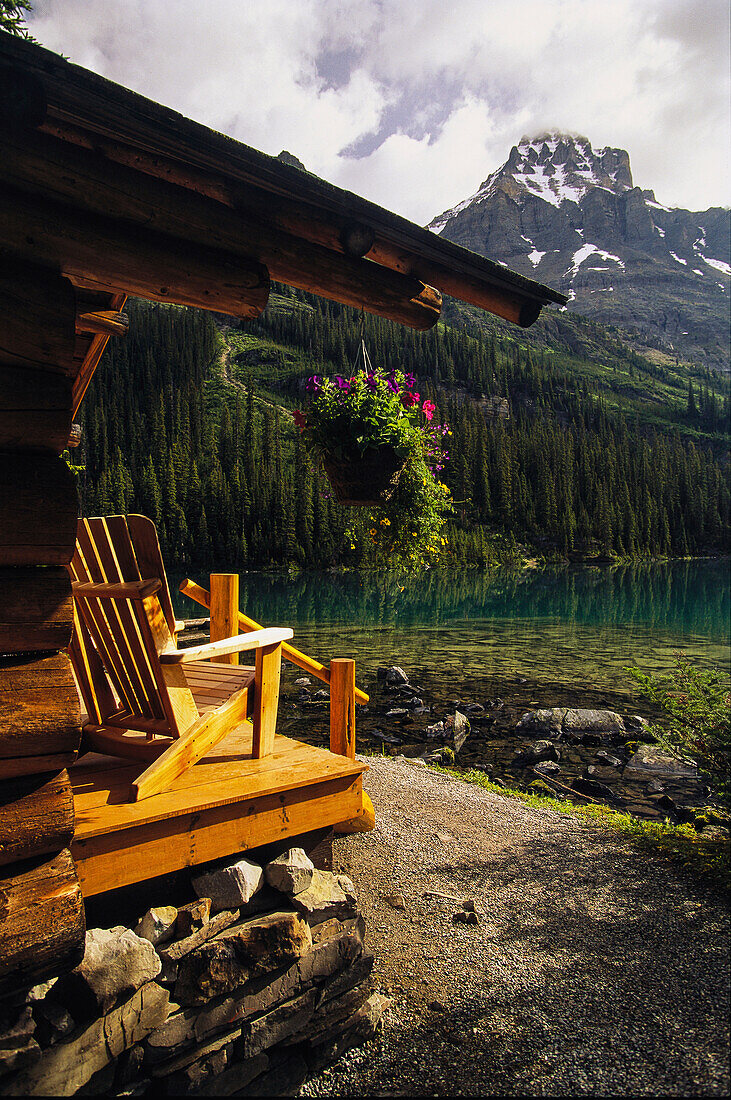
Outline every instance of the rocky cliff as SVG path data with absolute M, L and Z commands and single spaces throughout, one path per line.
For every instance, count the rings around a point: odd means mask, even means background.
M 731 229 L 728 209 L 712 208 L 701 213 L 663 206 L 651 191 L 634 187 L 627 151 L 613 148 L 594 149 L 585 137 L 554 132 L 523 140 L 511 150 L 507 161 L 487 178 L 473 196 L 431 221 L 430 230 L 569 294 L 569 310 L 633 331 L 641 340 L 678 356 L 724 370 L 729 370 L 729 277 L 731 273 Z

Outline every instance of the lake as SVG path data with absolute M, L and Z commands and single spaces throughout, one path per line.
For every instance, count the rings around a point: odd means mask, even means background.
M 355 573 L 241 574 L 240 603 L 242 610 L 264 625 L 289 625 L 295 630 L 294 645 L 326 663 L 333 656 L 354 656 L 359 684 L 374 681 L 377 666 L 397 664 L 405 668 L 413 681 L 437 695 L 475 699 L 503 693 L 517 683 L 527 701 L 549 706 L 560 688 L 628 698 L 633 692 L 624 668 L 633 664 L 648 672 L 664 672 L 672 666 L 678 650 L 704 663 L 730 668 L 729 625 L 731 614 L 728 560 L 706 560 L 607 566 L 546 567 L 512 575 L 433 571 L 414 581 L 401 582 Z M 186 618 L 204 615 L 203 609 L 175 593 L 176 614 Z M 206 576 L 194 577 L 206 587 Z

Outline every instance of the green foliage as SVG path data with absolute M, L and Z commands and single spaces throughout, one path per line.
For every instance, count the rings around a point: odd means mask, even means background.
M 70 449 L 66 449 L 62 452 L 61 456 L 70 470 L 76 478 L 85 470 L 85 466 L 81 464 L 78 465 L 74 463 Z
M 697 418 L 687 421 L 688 375 L 653 366 L 634 353 L 619 373 L 630 365 L 637 376 L 627 397 L 610 388 L 608 362 L 581 360 L 565 351 L 556 332 L 556 351 L 517 343 L 492 319 L 485 331 L 438 326 L 424 335 L 366 315 L 362 334 L 382 370 L 415 374 L 421 398 L 435 402 L 434 423 L 449 421 L 451 460 L 440 476 L 455 500 L 442 533 L 444 561 L 454 569 L 522 563 L 523 558 L 632 560 L 724 552 L 730 537 L 729 449 L 724 427 L 729 398 L 718 396 L 725 384 L 717 376 L 693 375 Z M 235 329 L 195 310 L 131 302 L 131 329 L 126 341 L 110 342 L 82 406 L 84 450 L 80 489 L 86 515 L 138 509 L 157 520 L 169 569 L 370 566 L 386 563 L 396 524 L 393 512 L 373 511 L 376 522 L 356 520 L 335 502 L 323 474 L 311 463 L 291 418 L 312 373 L 349 374 L 361 336 L 360 313 L 299 292 L 279 287 L 262 318 Z M 410 510 L 428 527 L 435 515 L 423 499 Z M 420 493 L 418 479 L 403 484 L 403 491 Z M 401 540 L 402 562 L 412 566 L 407 545 Z
M 26 14 L 32 12 L 32 6 L 29 0 L 0 0 L 0 29 L 16 36 L 33 42 L 37 40 L 30 34 L 25 25 Z
M 338 376 L 333 380 L 311 377 L 307 386 L 315 394 L 305 414 L 297 410 L 294 415 L 304 441 L 315 454 L 356 463 L 368 450 L 390 447 L 406 462 L 396 488 L 386 503 L 365 518 L 356 516 L 344 534 L 357 555 L 392 569 L 412 569 L 436 564 L 448 542 L 443 535 L 443 528 L 451 508 L 451 493 L 437 475 L 443 466 L 442 440 L 449 430 L 443 425 L 432 426 L 435 404 L 414 392 L 415 377 L 396 370 L 389 372 L 362 369 L 348 379 Z
M 425 428 L 418 394 L 414 395 L 402 372 L 394 371 L 388 377 L 381 371 L 359 370 L 348 380 L 339 375 L 333 380 L 312 376 L 307 386 L 315 394 L 305 413 L 297 412 L 295 418 L 301 426 L 302 436 L 307 446 L 317 454 L 334 455 L 337 459 L 353 460 L 363 456 L 370 449 L 392 447 L 404 460 L 423 452 Z
M 728 675 L 717 669 L 705 669 L 695 666 L 684 654 L 677 654 L 675 670 L 667 676 L 648 675 L 635 668 L 627 670 L 647 698 L 661 705 L 669 717 L 662 727 L 653 727 L 652 731 L 662 746 L 679 758 L 697 766 L 722 804 L 731 810 L 731 681 Z
M 362 556 L 368 551 L 376 564 L 399 570 L 416 571 L 438 564 L 443 557 L 448 546 L 448 540 L 443 533 L 445 522 L 452 509 L 452 499 L 448 487 L 438 480 L 427 465 L 423 457 L 419 456 L 408 461 L 393 495 L 388 501 L 362 518 L 357 515 L 345 534 L 351 538 L 351 550 L 358 550 Z

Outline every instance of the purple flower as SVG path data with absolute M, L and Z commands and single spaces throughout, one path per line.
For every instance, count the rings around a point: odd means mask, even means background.
M 399 388 L 398 384 L 392 376 L 387 380 L 388 389 L 395 393 L 399 393 Z
M 416 382 L 416 376 L 412 373 L 407 373 L 405 376 L 405 384 L 409 389 L 413 388 Z
M 316 375 L 309 377 L 306 384 L 306 390 L 309 392 L 318 392 L 322 387 L 322 383 L 320 377 Z
M 378 386 L 378 381 L 377 377 L 373 374 L 368 374 L 366 378 L 366 386 L 372 391 L 376 391 Z
M 334 382 L 338 389 L 346 393 L 350 392 L 351 385 L 351 381 L 346 380 L 341 376 L 335 376 Z

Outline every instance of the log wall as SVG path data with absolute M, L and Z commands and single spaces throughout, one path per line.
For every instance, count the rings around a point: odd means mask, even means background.
M 73 385 L 79 362 L 75 291 L 69 282 L 52 271 L 4 257 L 0 265 L 0 698 L 0 997 L 17 996 L 24 988 L 76 966 L 83 952 L 85 927 L 82 897 L 70 847 L 74 826 L 73 798 L 66 766 L 75 760 L 81 737 L 79 702 L 67 652 L 73 621 L 70 585 L 65 568 L 74 550 L 78 500 L 74 478 L 60 453 L 66 446 L 72 421 Z

